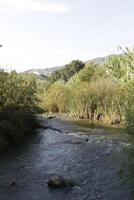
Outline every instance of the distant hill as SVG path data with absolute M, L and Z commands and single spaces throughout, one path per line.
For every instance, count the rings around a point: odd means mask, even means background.
M 41 76 L 39 75 L 49 76 L 54 72 L 63 68 L 64 68 L 64 66 L 60 66 L 58 67 L 47 68 L 41 69 L 31 69 L 24 72 L 25 73 L 33 74 L 37 75 Z M 103 64 L 107 58 L 107 56 L 105 57 L 100 57 L 86 61 L 85 64 L 87 64 L 93 62 L 97 63 L 98 64 Z
M 97 64 L 103 64 L 109 56 L 105 56 L 107 57 L 100 57 L 86 61 L 85 63 L 87 64 L 93 62 Z
M 23 72 L 25 73 L 38 75 L 42 75 L 47 76 L 51 75 L 52 72 L 53 74 L 53 72 L 61 69 L 65 66 L 60 66 L 62 67 L 54 67 L 50 68 L 38 69 L 30 69 L 26 71 Z

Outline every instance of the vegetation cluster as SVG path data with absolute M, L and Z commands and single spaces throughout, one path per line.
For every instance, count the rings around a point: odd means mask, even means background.
M 38 82 L 38 97 L 40 100 L 39 104 L 42 109 L 46 112 L 52 112 L 69 113 L 70 117 L 75 117 L 83 119 L 88 119 L 97 121 L 101 121 L 108 124 L 118 124 L 122 122 L 126 123 L 128 131 L 134 133 L 134 68 L 134 51 L 127 48 L 120 54 L 109 56 L 105 62 L 105 63 L 100 65 L 95 63 L 90 63 L 86 64 L 79 60 L 73 61 L 67 65 L 61 70 L 55 72 L 50 76 L 46 79 Z
M 88 119 L 92 121 L 100 121 L 106 124 L 118 124 L 122 122 L 126 122 L 127 131 L 132 134 L 134 134 L 134 50 L 126 48 L 122 54 L 109 56 L 105 63 L 100 65 L 95 63 L 85 63 L 79 60 L 75 60 L 65 66 L 64 68 L 54 72 L 48 77 L 43 78 L 38 78 L 33 75 L 25 74 L 18 74 L 15 72 L 8 73 L 1 70 L 0 73 L 0 147 L 8 145 L 11 143 L 15 143 L 19 141 L 24 137 L 32 133 L 35 128 L 40 126 L 36 115 L 42 110 L 46 112 L 68 113 L 72 117 L 83 119 Z
M 33 77 L 25 76 L 20 75 L 15 72 L 7 73 L 1 70 L 0 75 L 0 149 L 11 144 L 17 143 L 19 141 L 23 138 L 31 133 L 35 128 L 39 126 L 39 125 L 38 121 L 36 117 L 37 107 L 36 86 L 36 82 Z

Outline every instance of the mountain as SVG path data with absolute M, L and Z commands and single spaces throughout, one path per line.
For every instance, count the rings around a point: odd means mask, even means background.
M 38 75 L 42 75 L 47 76 L 51 75 L 52 72 L 53 74 L 53 72 L 61 69 L 65 66 L 60 66 L 62 67 L 54 67 L 50 68 L 38 69 L 30 69 L 26 71 L 23 72 L 25 73 Z
M 31 69 L 24 72 L 25 73 L 39 75 L 40 76 L 41 75 L 45 76 L 49 76 L 54 72 L 63 68 L 64 68 L 64 66 L 60 66 L 58 67 L 47 68 L 41 69 Z M 107 58 L 107 56 L 105 57 L 100 57 L 86 61 L 85 63 L 87 64 L 93 62 L 97 63 L 98 64 L 103 64 Z
M 98 64 L 103 64 L 109 56 L 105 56 L 107 57 L 100 57 L 89 60 L 84 63 L 88 64 L 92 62 Z

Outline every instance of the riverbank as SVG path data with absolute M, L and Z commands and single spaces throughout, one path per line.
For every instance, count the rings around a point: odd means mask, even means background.
M 125 129 L 126 126 L 125 121 L 123 121 L 119 124 L 111 124 L 105 123 L 102 121 L 93 120 L 87 119 L 80 119 L 75 117 L 71 117 L 68 113 L 45 113 L 40 116 L 47 118 L 48 119 L 58 118 L 56 119 L 61 119 L 69 121 L 74 121 L 79 123 L 80 125 L 80 123 L 86 126 L 95 127 L 106 128 L 121 129 L 121 130 Z
M 68 114 L 60 113 L 62 114 L 56 113 L 44 113 L 44 114 L 37 117 L 38 116 L 33 116 L 28 113 L 20 111 L 14 110 L 16 111 L 11 110 L 13 111 L 9 111 L 4 114 L 5 118 L 1 119 L 0 126 L 0 152 L 12 145 L 19 143 L 30 135 L 34 134 L 38 128 L 43 128 L 41 127 L 48 128 L 52 128 L 53 131 L 57 131 L 62 132 L 59 128 L 60 127 L 55 127 L 53 128 L 51 123 L 52 119 L 59 119 L 63 121 L 67 121 L 78 124 L 82 126 L 87 127 L 108 130 L 112 129 L 111 130 L 116 133 L 116 129 L 122 132 L 124 131 L 125 124 L 115 125 L 104 124 L 103 122 L 93 121 L 85 119 L 81 119 L 73 118 Z M 49 119 L 50 123 L 49 121 L 50 126 L 44 125 L 44 120 L 47 120 L 47 124 Z

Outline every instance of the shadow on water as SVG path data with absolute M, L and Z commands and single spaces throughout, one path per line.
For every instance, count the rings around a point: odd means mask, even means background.
M 29 137 L 24 137 L 20 140 L 18 142 L 12 143 L 6 148 L 3 149 L 1 153 L 0 151 L 0 156 L 2 156 L 3 154 L 3 156 L 7 155 L 11 153 L 11 154 L 15 154 L 15 152 L 18 153 L 24 150 L 24 149 L 28 151 L 29 148 L 31 144 L 33 144 L 35 140 L 40 141 L 41 137 L 39 133 L 43 130 L 40 129 L 38 130 L 37 130 L 33 132 L 32 132 L 27 136 Z

